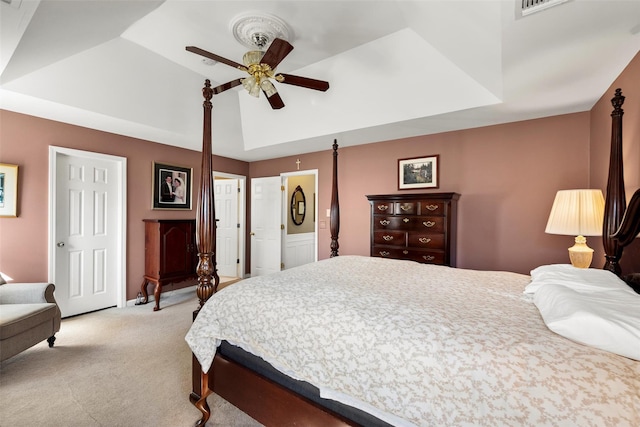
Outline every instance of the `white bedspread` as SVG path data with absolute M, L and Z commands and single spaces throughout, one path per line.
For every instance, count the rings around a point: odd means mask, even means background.
M 640 426 L 640 362 L 575 343 L 548 330 L 530 298 L 522 293 L 531 278 L 521 274 L 457 269 L 405 261 L 353 256 L 341 256 L 266 276 L 248 279 L 221 290 L 206 303 L 186 336 L 187 342 L 205 370 L 209 369 L 220 341 L 225 340 L 259 356 L 289 376 L 312 383 L 320 389 L 321 395 L 362 409 L 396 426 Z

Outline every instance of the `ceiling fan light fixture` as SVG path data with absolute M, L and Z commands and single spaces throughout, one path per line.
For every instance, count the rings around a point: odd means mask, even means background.
M 259 64 L 264 54 L 264 52 L 260 51 L 252 50 L 254 51 L 249 51 L 244 54 L 243 57 L 243 62 L 245 66 L 249 67 L 252 65 Z
M 261 82 L 260 86 L 262 90 L 267 95 L 265 96 L 270 97 L 277 93 L 277 91 L 275 87 L 271 81 L 267 79 L 266 79 Z
M 253 76 L 251 76 L 246 78 L 242 79 L 242 84 L 243 86 L 251 96 L 258 97 L 259 97 L 260 91 L 260 85 L 257 81 Z

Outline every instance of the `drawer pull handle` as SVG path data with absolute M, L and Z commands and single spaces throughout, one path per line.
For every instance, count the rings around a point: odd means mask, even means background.
M 424 226 L 429 228 L 434 226 L 436 223 L 433 221 L 423 221 L 422 223 Z
M 390 224 L 390 221 L 388 220 L 381 220 L 379 221 L 382 226 L 385 226 Z
M 409 253 L 407 250 L 403 250 L 403 254 L 406 255 Z
M 424 259 L 427 261 L 432 261 L 436 258 L 434 256 L 430 255 L 424 255 L 423 258 Z
M 423 238 L 419 238 L 419 241 L 424 244 L 428 243 L 432 240 L 431 238 L 427 238 L 421 237 Z
M 379 205 L 377 206 L 378 210 L 382 211 L 386 211 L 387 210 L 389 206 L 387 205 Z
M 401 210 L 404 211 L 408 211 L 412 210 L 413 206 L 409 204 L 405 205 L 404 204 L 400 206 Z
M 403 218 L 403 222 L 406 223 L 407 223 L 411 220 L 407 218 Z
M 380 251 L 379 253 L 382 257 L 386 257 L 390 255 L 391 254 L 387 251 Z
M 438 205 L 426 205 L 425 208 L 431 211 L 434 211 L 438 209 Z
M 393 240 L 393 236 L 389 235 L 385 235 L 383 236 L 382 236 L 385 241 L 389 241 Z

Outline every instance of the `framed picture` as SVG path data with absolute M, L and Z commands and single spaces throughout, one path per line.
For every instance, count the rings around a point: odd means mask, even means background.
M 153 181 L 152 186 L 153 190 L 152 205 L 152 209 L 174 209 L 191 210 L 192 201 L 192 169 L 188 168 L 158 163 L 153 162 Z
M 0 217 L 17 217 L 17 206 L 18 184 L 18 166 L 16 165 L 6 164 L 0 163 Z
M 432 155 L 418 158 L 404 159 L 398 160 L 398 169 L 399 177 L 398 186 L 399 190 L 408 189 L 439 188 L 439 174 L 438 163 L 439 155 Z

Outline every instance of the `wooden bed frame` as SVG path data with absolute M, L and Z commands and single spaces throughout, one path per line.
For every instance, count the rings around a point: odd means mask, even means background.
M 196 422 L 195 426 L 204 426 L 212 414 L 206 399 L 214 392 L 261 423 L 270 426 L 300 425 L 307 427 L 325 427 L 352 426 L 356 424 L 241 365 L 217 353 L 208 373 L 203 372 L 197 359 L 192 355 L 192 391 L 188 399 L 203 413 L 201 419 Z M 623 178 L 622 139 L 622 105 L 625 99 L 618 88 L 613 99 L 611 153 L 605 207 L 605 218 L 603 226 L 603 238 L 606 262 L 604 268 L 620 275 L 619 261 L 625 246 L 631 243 L 640 230 L 640 189 L 634 194 L 625 217 L 626 203 Z M 212 175 L 211 120 L 213 91 L 208 79 L 203 90 L 204 125 L 203 131 L 202 168 L 196 219 L 196 242 L 199 254 L 197 295 L 199 299 L 199 307 L 193 314 L 194 319 L 205 302 L 216 292 L 219 281 L 216 269 L 215 254 L 216 233 Z M 333 178 L 330 214 L 331 246 L 331 256 L 338 256 L 339 210 L 337 171 L 337 141 L 333 143 Z

